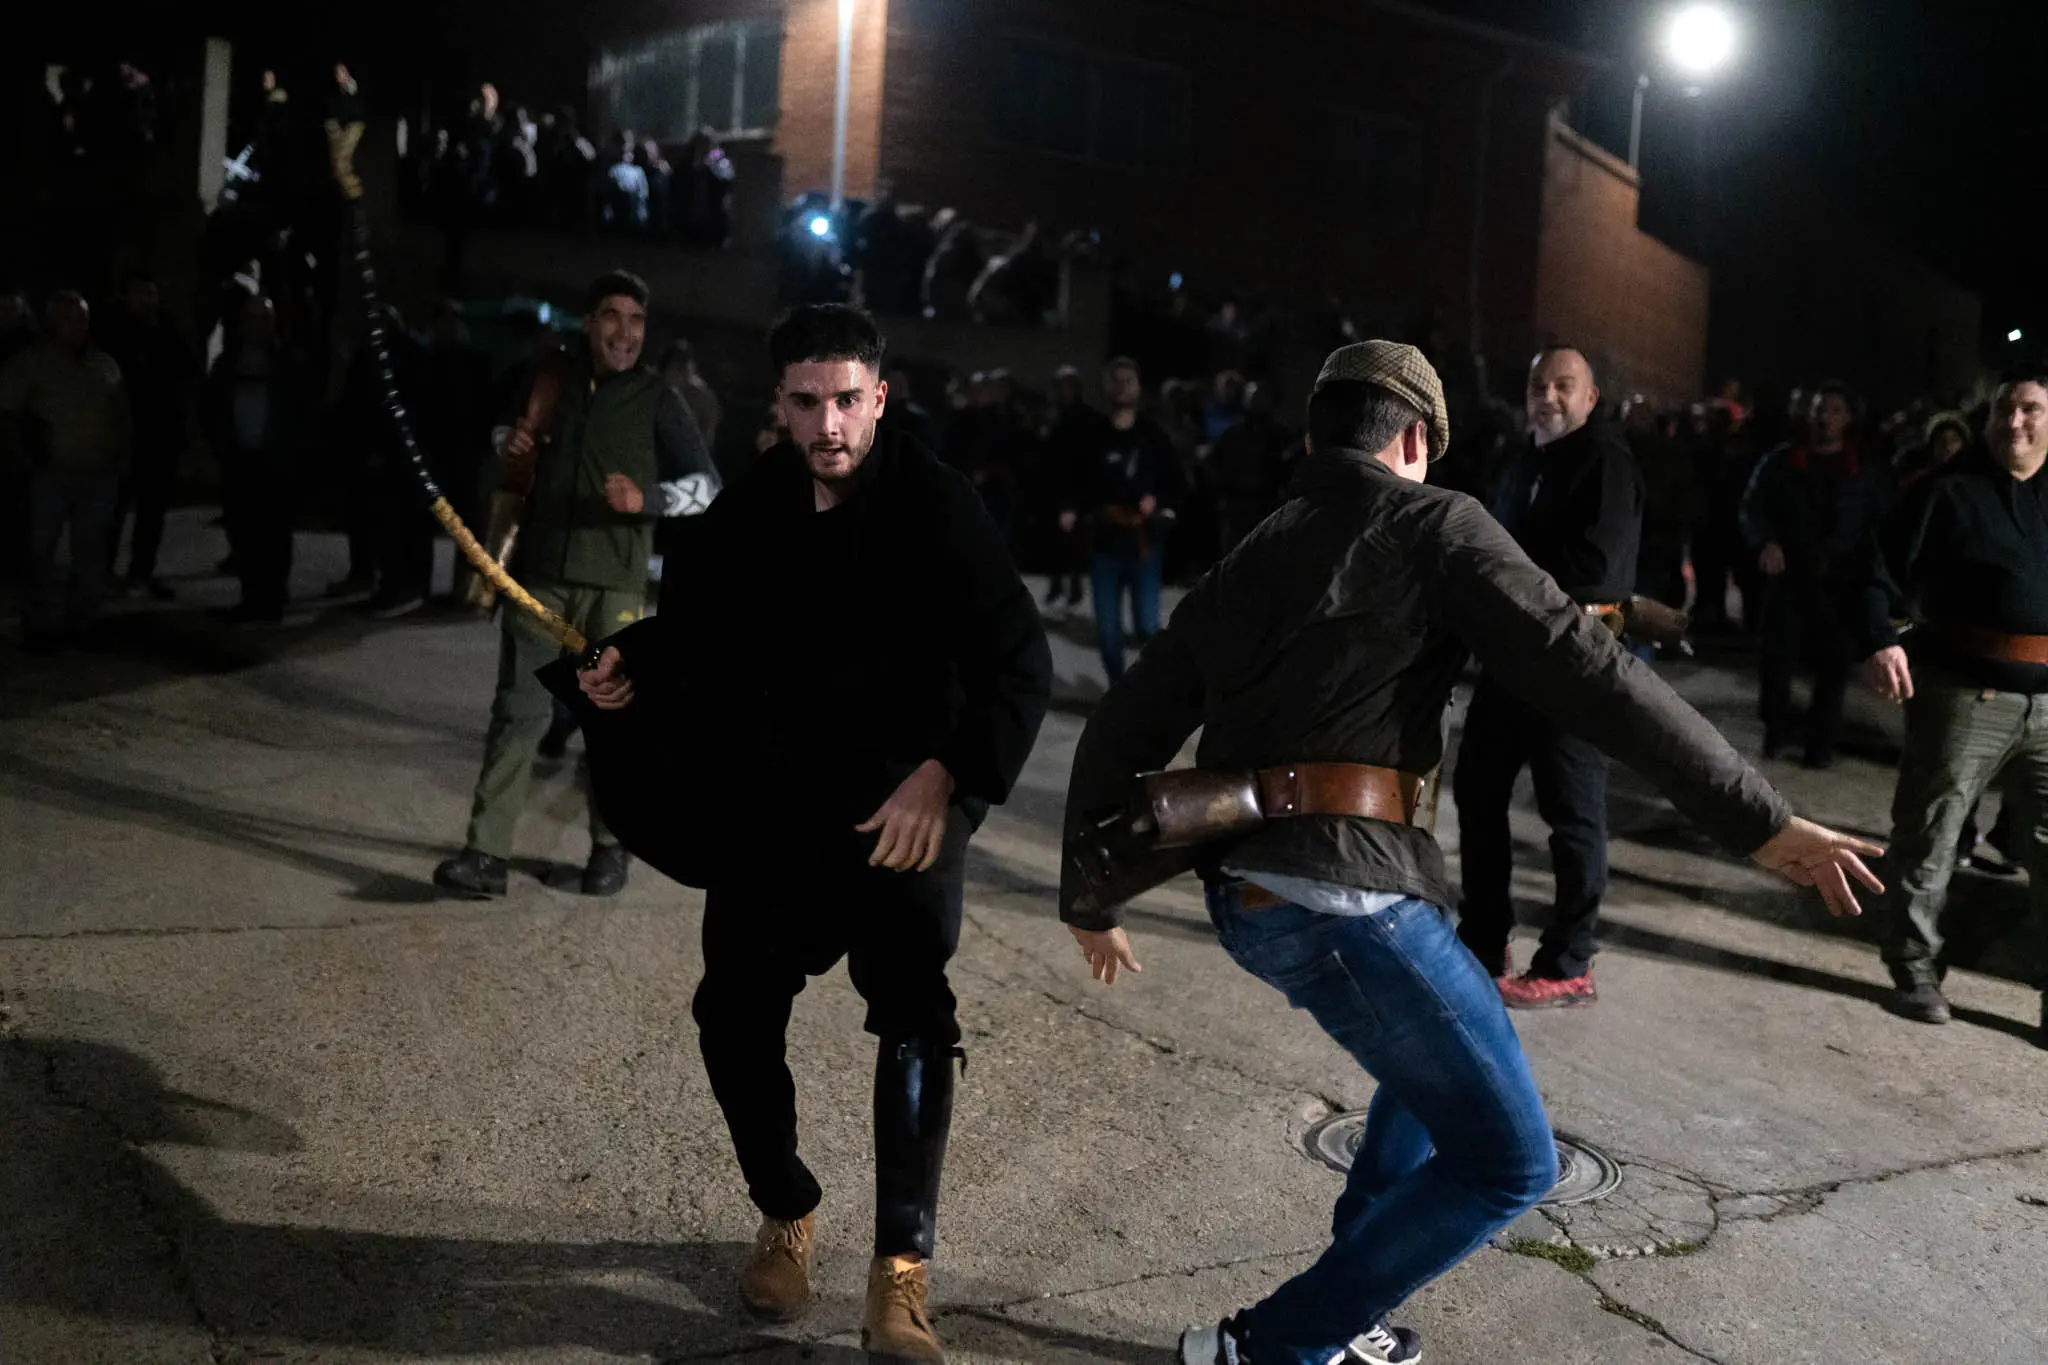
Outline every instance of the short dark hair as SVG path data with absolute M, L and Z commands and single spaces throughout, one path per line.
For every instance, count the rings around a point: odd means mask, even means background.
M 1143 373 L 1142 368 L 1136 360 L 1126 355 L 1117 355 L 1110 358 L 1104 365 L 1104 374 L 1127 368 L 1143 382 Z
M 594 281 L 587 292 L 585 302 L 585 312 L 595 312 L 606 298 L 617 296 L 628 297 L 645 309 L 651 300 L 651 291 L 646 281 L 637 275 L 621 269 L 605 272 Z
M 1859 398 L 1855 391 L 1846 381 L 1838 379 L 1829 379 L 1823 381 L 1814 388 L 1811 395 L 1811 401 L 1817 401 L 1830 395 L 1839 396 L 1854 414 L 1859 410 Z
M 827 303 L 798 306 L 788 311 L 774 324 L 768 339 L 770 359 L 778 378 L 792 365 L 812 361 L 852 361 L 879 374 L 886 349 L 886 340 L 871 315 L 864 310 L 847 304 Z
M 2048 387 L 2048 360 L 2028 360 L 2010 367 L 2000 375 L 1999 388 L 2007 388 L 2030 383 Z
M 661 355 L 658 369 L 664 371 L 673 366 L 694 366 L 694 348 L 686 338 L 677 338 L 668 343 Z
M 1427 420 L 1419 409 L 1380 385 L 1354 380 L 1338 380 L 1323 384 L 1310 397 L 1307 410 L 1308 434 L 1317 451 L 1340 448 L 1378 453 L 1416 423 Z

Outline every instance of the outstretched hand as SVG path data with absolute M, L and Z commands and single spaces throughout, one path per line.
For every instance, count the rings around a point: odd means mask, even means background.
M 1853 879 L 1873 893 L 1882 894 L 1886 888 L 1861 859 L 1882 857 L 1885 850 L 1873 842 L 1834 831 L 1797 816 L 1751 856 L 1758 864 L 1797 885 L 1816 887 L 1832 916 L 1858 916 L 1862 911 L 1849 880 Z
M 1069 925 L 1069 929 L 1080 945 L 1093 977 L 1105 985 L 1113 985 L 1124 968 L 1135 973 L 1143 970 L 1136 958 L 1126 933 L 1121 927 L 1103 931 L 1092 931 Z

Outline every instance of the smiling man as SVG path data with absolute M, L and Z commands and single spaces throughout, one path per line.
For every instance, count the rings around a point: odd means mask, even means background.
M 876 1361 L 942 1360 L 927 1308 L 927 1277 L 961 1033 L 946 970 L 962 929 L 965 846 L 989 805 L 1006 799 L 1029 753 L 1050 697 L 1051 657 L 1035 608 L 973 486 L 905 436 L 876 433 L 888 400 L 881 335 L 864 311 L 820 304 L 789 313 L 770 335 L 778 420 L 790 437 L 764 453 L 704 517 L 683 580 L 709 574 L 732 588 L 700 611 L 664 613 L 613 641 L 581 684 L 598 707 L 654 706 L 720 718 L 693 748 L 691 781 L 714 781 L 734 819 L 719 828 L 720 870 L 709 876 L 703 926 L 705 973 L 693 1006 L 707 1071 L 763 1224 L 738 1289 L 748 1310 L 773 1321 L 793 1321 L 808 1305 L 819 1183 L 798 1155 L 794 1083 L 783 1058 L 792 1002 L 808 980 L 845 958 L 879 1046 L 873 1093 L 877 1212 L 863 1343 Z
M 541 367 L 531 390 L 547 378 L 553 401 L 525 392 L 498 435 L 504 473 L 486 542 L 512 544 L 508 568 L 539 601 L 594 640 L 614 633 L 643 615 L 654 524 L 659 518 L 700 512 L 716 489 L 716 474 L 698 429 L 679 396 L 641 362 L 647 327 L 648 287 L 630 273 L 611 271 L 590 286 L 583 347 L 558 368 Z M 508 609 L 504 616 L 497 686 L 464 849 L 435 869 L 437 887 L 477 899 L 506 894 L 512 841 L 553 704 L 535 671 L 559 655 L 560 647 L 528 614 Z M 580 883 L 584 895 L 614 895 L 626 885 L 629 858 L 591 805 L 591 849 Z

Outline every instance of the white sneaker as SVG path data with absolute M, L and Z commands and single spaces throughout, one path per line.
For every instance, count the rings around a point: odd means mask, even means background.
M 1180 1338 L 1178 1359 L 1181 1365 L 1247 1365 L 1243 1334 L 1246 1330 L 1244 1315 L 1240 1314 L 1211 1326 L 1189 1326 Z
M 1332 1365 L 1418 1365 L 1422 1358 L 1419 1336 L 1410 1329 L 1393 1327 L 1382 1321 L 1353 1339 L 1341 1359 Z

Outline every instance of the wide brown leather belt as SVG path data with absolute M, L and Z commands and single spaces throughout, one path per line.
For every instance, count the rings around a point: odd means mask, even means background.
M 1309 762 L 1261 769 L 1255 773 L 1260 807 L 1268 819 L 1296 816 L 1355 816 L 1403 824 L 1411 823 L 1426 780 L 1391 769 L 1361 764 L 1334 762 Z
M 1935 634 L 1951 647 L 1979 657 L 2010 663 L 2022 663 L 2048 666 L 2048 636 L 2011 634 L 1980 627 L 1938 622 L 1934 627 Z

